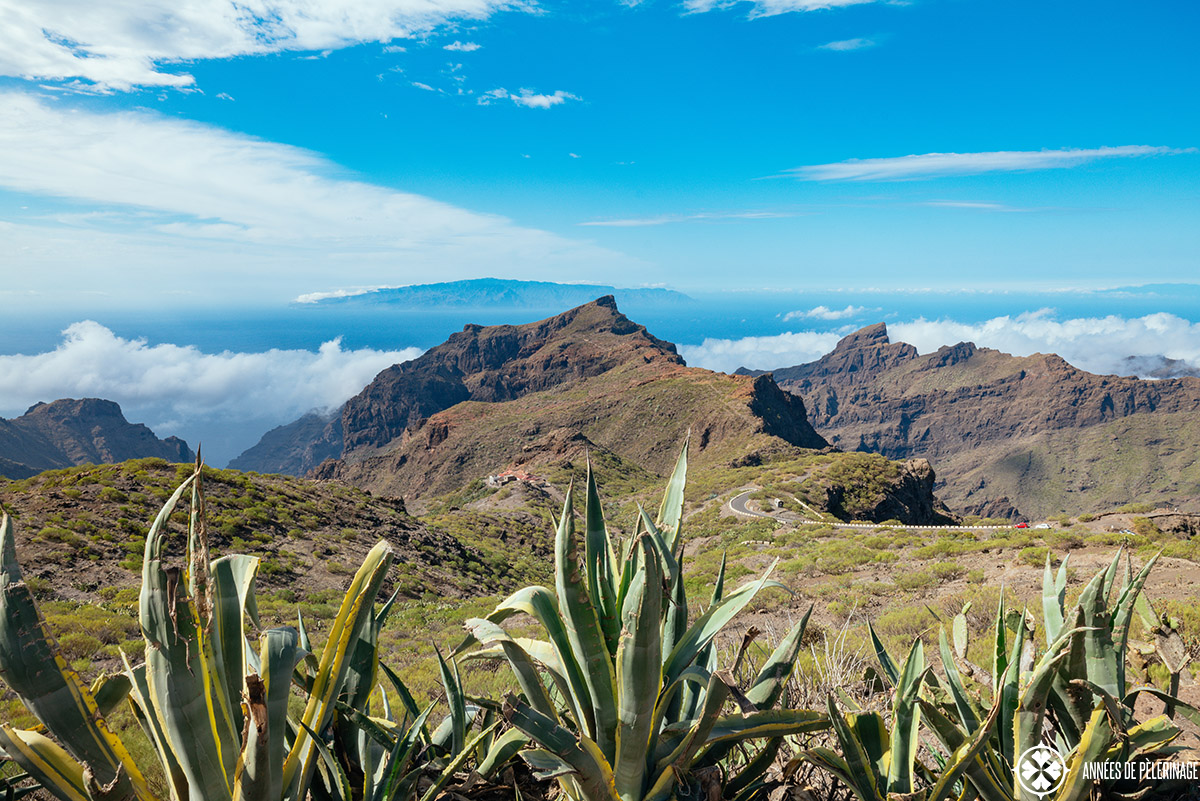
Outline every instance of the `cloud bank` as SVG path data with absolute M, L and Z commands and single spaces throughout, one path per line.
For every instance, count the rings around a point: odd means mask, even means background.
M 699 367 L 722 372 L 731 372 L 742 366 L 752 369 L 771 369 L 813 361 L 833 349 L 841 335 L 835 332 L 802 331 L 774 336 L 749 337 L 735 340 L 707 338 L 699 345 L 678 345 L 679 351 L 689 366 Z
M 1058 319 L 1052 310 L 1044 309 L 1013 316 L 1001 316 L 973 324 L 949 319 L 929 320 L 922 318 L 907 322 L 888 323 L 890 340 L 908 342 L 924 353 L 964 341 L 1023 357 L 1035 353 L 1056 353 L 1078 368 L 1097 374 L 1129 374 L 1143 365 L 1152 368 L 1160 365 L 1151 358 L 1126 362 L 1127 357 L 1164 357 L 1178 360 L 1191 367 L 1200 367 L 1200 324 L 1168 313 L 1158 313 L 1136 318 L 1125 318 L 1113 315 L 1103 317 Z M 774 369 L 813 361 L 831 350 L 847 328 L 832 332 L 803 331 L 772 336 L 737 339 L 706 339 L 699 345 L 681 345 L 680 350 L 690 365 L 728 372 L 742 365 L 754 369 Z
M 51 352 L 26 355 L 0 355 L 0 414 L 6 417 L 18 416 L 34 403 L 68 397 L 101 397 L 119 402 L 129 420 L 147 423 L 160 437 L 175 433 L 185 424 L 192 432 L 218 429 L 223 423 L 258 423 L 258 434 L 314 409 L 331 410 L 362 389 L 382 368 L 420 356 L 418 347 L 394 351 L 344 350 L 338 340 L 323 343 L 317 351 L 275 349 L 257 353 L 230 352 L 206 353 L 191 345 L 155 344 L 122 338 L 101 324 L 83 320 L 66 328 L 60 345 Z M 189 443 L 194 447 L 202 434 L 192 434 Z
M 1184 149 L 1158 146 L 1130 145 L 1130 146 L 1032 151 L 1004 151 L 969 153 L 931 153 L 890 158 L 855 159 L 833 163 L 803 166 L 787 170 L 785 174 L 809 181 L 893 181 L 982 174 L 996 172 L 1071 168 L 1102 159 L 1175 155 L 1197 152 L 1195 148 Z
M 383 42 L 424 34 L 449 21 L 483 19 L 503 9 L 528 10 L 533 3 L 486 0 L 360 0 L 350 3 L 327 0 L 206 0 L 188 3 L 171 0 L 58 0 L 54 2 L 0 1 L 0 74 L 36 80 L 82 79 L 102 91 L 125 91 L 137 86 L 187 87 L 195 83 L 191 74 L 165 69 L 165 64 L 289 51 L 331 50 L 366 42 Z

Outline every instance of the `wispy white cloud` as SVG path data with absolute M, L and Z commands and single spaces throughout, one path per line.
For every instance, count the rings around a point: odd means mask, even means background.
M 799 319 L 813 319 L 829 321 L 846 319 L 860 315 L 869 309 L 862 306 L 847 305 L 844 309 L 832 309 L 823 305 L 820 305 L 808 310 L 798 310 L 785 313 L 781 318 L 786 322 Z
M 1008 213 L 1020 213 L 1036 211 L 1040 209 L 1016 207 L 998 203 L 986 202 L 939 200 L 922 202 L 920 205 L 938 208 L 949 208 Z
M 61 290 L 83 285 L 138 291 L 146 287 L 190 288 L 225 298 L 230 282 L 244 286 L 238 297 L 266 290 L 288 298 L 311 286 L 336 263 L 346 284 L 413 278 L 436 265 L 441 274 L 467 277 L 482 268 L 514 271 L 524 278 L 547 278 L 565 263 L 630 262 L 611 251 L 516 225 L 499 216 L 472 212 L 422 196 L 355 180 L 317 154 L 208 126 L 146 112 L 92 113 L 15 92 L 0 93 L 0 187 L 27 195 L 66 199 L 84 211 L 104 211 L 104 218 L 12 219 L 6 234 L 6 281 L 12 289 L 53 286 Z M 204 272 L 160 267 L 198 263 L 205 266 Z M 143 287 L 136 271 L 141 262 L 150 273 Z
M 855 159 L 833 163 L 803 166 L 787 170 L 784 174 L 812 181 L 878 181 L 924 179 L 950 176 L 973 175 L 996 172 L 1071 168 L 1102 159 L 1175 155 L 1197 152 L 1196 148 L 1177 148 L 1158 146 L 1132 145 L 1128 146 L 1032 151 L 1004 151 L 969 153 L 932 153 L 889 158 Z
M 191 345 L 155 344 L 122 338 L 95 321 L 81 321 L 66 328 L 61 342 L 53 351 L 24 355 L 0 355 L 0 413 L 7 417 L 17 415 L 36 402 L 68 397 L 101 397 L 119 402 L 130 419 L 147 422 L 161 437 L 179 431 L 183 420 L 192 432 L 216 431 L 222 423 L 256 421 L 263 431 L 296 418 L 310 410 L 336 408 L 387 366 L 417 357 L 422 351 L 416 347 L 390 351 L 344 349 L 338 340 L 323 343 L 317 351 L 275 349 L 256 353 L 233 352 L 205 353 Z
M 877 2 L 882 0 L 685 0 L 683 6 L 688 13 L 701 13 L 732 8 L 745 3 L 751 6 L 749 17 L 764 17 L 795 12 L 807 12 Z
M 844 40 L 832 41 L 819 46 L 818 49 L 837 52 L 843 52 L 852 51 L 870 48 L 878 45 L 875 40 L 867 38 L 853 38 Z
M 682 215 L 665 215 L 654 217 L 588 221 L 577 224 L 581 226 L 604 227 L 641 227 L 702 220 L 747 219 L 773 219 L 795 217 L 797 213 L 785 212 L 759 211 L 744 211 L 740 212 L 723 212 L 701 213 Z
M 186 4 L 171 0 L 58 0 L 52 3 L 0 0 L 0 74 L 39 80 L 82 79 L 108 89 L 127 90 L 136 86 L 186 87 L 195 83 L 191 75 L 170 66 L 181 62 L 289 51 L 324 51 L 366 42 L 385 42 L 427 33 L 447 21 L 485 18 L 502 9 L 531 10 L 532 2 L 496 0 L 361 0 L 351 3 L 334 0 L 210 0 Z
M 887 324 L 891 340 L 912 343 L 923 354 L 943 346 L 965 341 L 1019 356 L 1054 352 L 1078 368 L 1097 374 L 1129 374 L 1140 368 L 1162 366 L 1153 357 L 1179 360 L 1185 367 L 1200 368 L 1200 324 L 1164 312 L 1133 318 L 1115 316 L 1060 319 L 1053 310 L 1043 309 L 1012 316 L 999 316 L 976 324 L 947 319 L 931 320 L 923 319 Z M 771 336 L 736 339 L 707 339 L 700 345 L 680 345 L 680 351 L 691 365 L 726 371 L 742 366 L 758 369 L 774 369 L 813 361 L 831 350 L 846 329 L 835 332 L 800 331 Z
M 471 52 L 481 49 L 482 46 L 473 42 L 461 42 L 457 40 L 444 46 L 443 49 L 448 51 Z
M 582 100 L 579 96 L 564 91 L 558 90 L 551 94 L 541 94 L 531 89 L 523 88 L 514 94 L 503 88 L 498 88 L 484 93 L 477 98 L 477 104 L 482 105 L 489 105 L 497 101 L 510 100 L 518 105 L 529 108 L 538 108 L 547 109 L 553 106 L 560 105 L 569 100 Z

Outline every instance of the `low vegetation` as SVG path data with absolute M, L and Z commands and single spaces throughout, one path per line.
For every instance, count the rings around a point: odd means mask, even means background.
M 1200 604 L 1183 589 L 1151 601 L 1143 590 L 1152 570 L 1182 576 L 1200 560 L 1196 541 L 1147 521 L 1113 533 L 1061 518 L 1050 528 L 907 529 L 896 522 L 848 530 L 797 515 L 793 523 L 723 518 L 721 505 L 753 475 L 764 496 L 800 499 L 808 480 L 851 467 L 816 454 L 802 465 L 783 460 L 729 470 L 725 487 L 708 475 L 684 492 L 685 451 L 655 518 L 641 510 L 641 476 L 633 497 L 603 504 L 593 474 L 580 464 L 585 499 L 578 533 L 572 491 L 549 490 L 515 504 L 482 485 L 437 501 L 419 521 L 392 502 L 330 484 L 314 495 L 292 479 L 179 468 L 152 460 L 45 474 L 6 486 L 7 495 L 27 493 L 21 517 L 0 531 L 0 675 L 9 687 L 0 703 L 1 782 L 19 796 L 37 783 L 64 801 L 143 799 L 241 800 L 375 801 L 424 797 L 545 797 L 552 783 L 573 799 L 764 798 L 778 787 L 831 799 L 958 798 L 1017 801 L 1013 770 L 1026 746 L 1043 741 L 1062 753 L 1067 777 L 1050 799 L 1086 799 L 1094 783 L 1080 779 L 1083 761 L 1166 760 L 1200 722 L 1184 696 L 1200 637 Z M 67 588 L 52 583 L 58 559 L 78 561 L 119 580 Z M 1106 797 L 1180 797 L 1178 785 L 1111 782 Z M 40 492 L 77 504 L 71 514 L 32 502 Z M 1073 589 L 1076 573 L 1116 549 L 1092 579 Z M 887 461 L 864 460 L 861 468 L 886 481 Z M 14 530 L 28 521 L 37 530 L 20 545 L 21 569 Z M 192 516 L 175 511 L 190 488 Z M 1040 573 L 1041 597 L 1028 597 Z M 392 544 L 368 545 L 379 532 Z

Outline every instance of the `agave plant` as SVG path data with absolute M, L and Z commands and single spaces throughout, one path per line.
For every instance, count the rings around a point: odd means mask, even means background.
M 977 746 L 973 760 L 951 765 L 956 779 L 962 777 L 984 801 L 1014 801 L 1024 796 L 1016 776 L 1021 756 L 1036 746 L 1050 743 L 1065 761 L 1065 776 L 1050 798 L 1059 801 L 1078 801 L 1091 795 L 1094 782 L 1084 769 L 1087 764 L 1161 758 L 1175 750 L 1170 744 L 1181 732 L 1165 714 L 1140 722 L 1133 716 L 1136 697 L 1144 692 L 1162 699 L 1192 719 L 1200 721 L 1195 709 L 1153 687 L 1127 687 L 1130 623 L 1145 583 L 1158 557 L 1151 558 L 1135 575 L 1128 559 L 1120 585 L 1116 584 L 1122 559 L 1119 554 L 1086 584 L 1076 604 L 1068 609 L 1065 603 L 1067 567 L 1066 559 L 1055 574 L 1047 559 L 1042 592 L 1046 651 L 1034 662 L 1034 631 L 1029 616 L 1006 611 L 1001 597 L 992 641 L 993 666 L 990 674 L 966 662 L 966 622 L 962 613 L 954 619 L 954 651 L 949 647 L 944 630 L 940 636 L 940 654 L 950 701 L 920 700 L 934 734 L 946 749 L 956 755 L 972 740 Z M 991 709 L 985 716 L 980 699 L 966 690 L 960 664 L 981 684 L 991 687 Z M 1142 797 L 1148 787 L 1106 780 L 1105 797 L 1121 798 L 1126 791 Z
M 618 563 L 590 465 L 587 474 L 582 555 L 574 521 L 573 488 L 567 491 L 555 541 L 555 589 L 528 586 L 506 599 L 485 619 L 467 620 L 468 642 L 484 646 L 468 656 L 508 659 L 522 694 L 508 696 L 502 712 L 514 729 L 506 736 L 541 778 L 556 778 L 567 797 L 581 801 L 647 801 L 717 792 L 725 798 L 748 798 L 757 791 L 785 736 L 827 728 L 827 716 L 815 711 L 777 708 L 785 684 L 793 669 L 808 616 L 792 627 L 743 695 L 728 672 L 719 670 L 715 638 L 764 587 L 781 586 L 766 576 L 725 594 L 723 564 L 708 608 L 689 623 L 689 607 L 683 580 L 681 523 L 687 459 L 686 443 L 668 483 L 656 521 L 640 508 L 634 535 L 625 543 Z M 513 638 L 499 624 L 521 611 L 541 622 L 546 639 Z M 746 747 L 736 769 L 729 757 L 738 744 Z M 736 701 L 737 711 L 725 710 L 729 701 Z
M 354 577 L 319 654 L 296 628 L 274 628 L 259 632 L 253 648 L 244 628 L 247 617 L 257 625 L 253 583 L 259 559 L 241 554 L 210 560 L 204 522 L 200 462 L 162 508 L 147 535 L 138 615 L 146 644 L 143 664 L 133 666 L 126 657 L 124 671 L 88 687 L 68 665 L 38 611 L 17 563 L 12 523 L 6 516 L 0 524 L 0 676 L 45 727 L 26 731 L 0 723 L 0 748 L 46 790 L 63 801 L 158 801 L 140 768 L 105 717 L 121 703 L 128 703 L 160 761 L 171 801 L 280 801 L 306 798 L 323 748 L 322 734 L 332 723 L 343 692 L 355 696 L 354 683 L 375 675 L 375 653 L 369 642 L 377 618 L 372 609 L 393 555 L 385 541 L 375 545 Z M 168 519 L 190 488 L 191 506 L 186 562 L 182 567 L 166 565 L 163 554 Z M 288 701 L 294 681 L 304 687 L 307 702 L 298 720 L 288 718 Z

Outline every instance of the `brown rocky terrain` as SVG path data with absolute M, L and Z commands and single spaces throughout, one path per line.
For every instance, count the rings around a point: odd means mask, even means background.
M 923 457 L 932 461 L 942 479 L 938 493 L 953 509 L 991 515 L 1007 509 L 1030 515 L 1103 510 L 1130 501 L 1149 501 L 1200 510 L 1200 463 L 1193 457 L 1200 442 L 1200 378 L 1152 380 L 1090 374 L 1051 354 L 1016 357 L 966 342 L 921 355 L 910 344 L 891 342 L 881 322 L 850 335 L 817 362 L 771 371 L 779 385 L 805 399 L 813 426 L 840 449 L 873 451 L 895 459 Z
M 464 401 L 491 403 L 507 401 L 607 371 L 628 361 L 659 362 L 683 365 L 673 346 L 652 336 L 644 328 L 620 314 L 611 295 L 545 320 L 524 325 L 469 326 L 418 358 L 384 370 L 327 423 L 313 414 L 268 433 L 262 441 L 229 464 L 236 469 L 303 474 L 322 461 L 389 444 L 433 415 Z
M 134 458 L 157 457 L 172 462 L 191 462 L 195 457 L 184 441 L 176 437 L 160 439 L 145 425 L 128 423 L 117 403 L 95 398 L 63 399 L 34 405 L 22 416 L 8 420 L 0 419 L 0 476 L 16 479 L 28 477 L 44 470 L 86 464 L 112 463 Z

